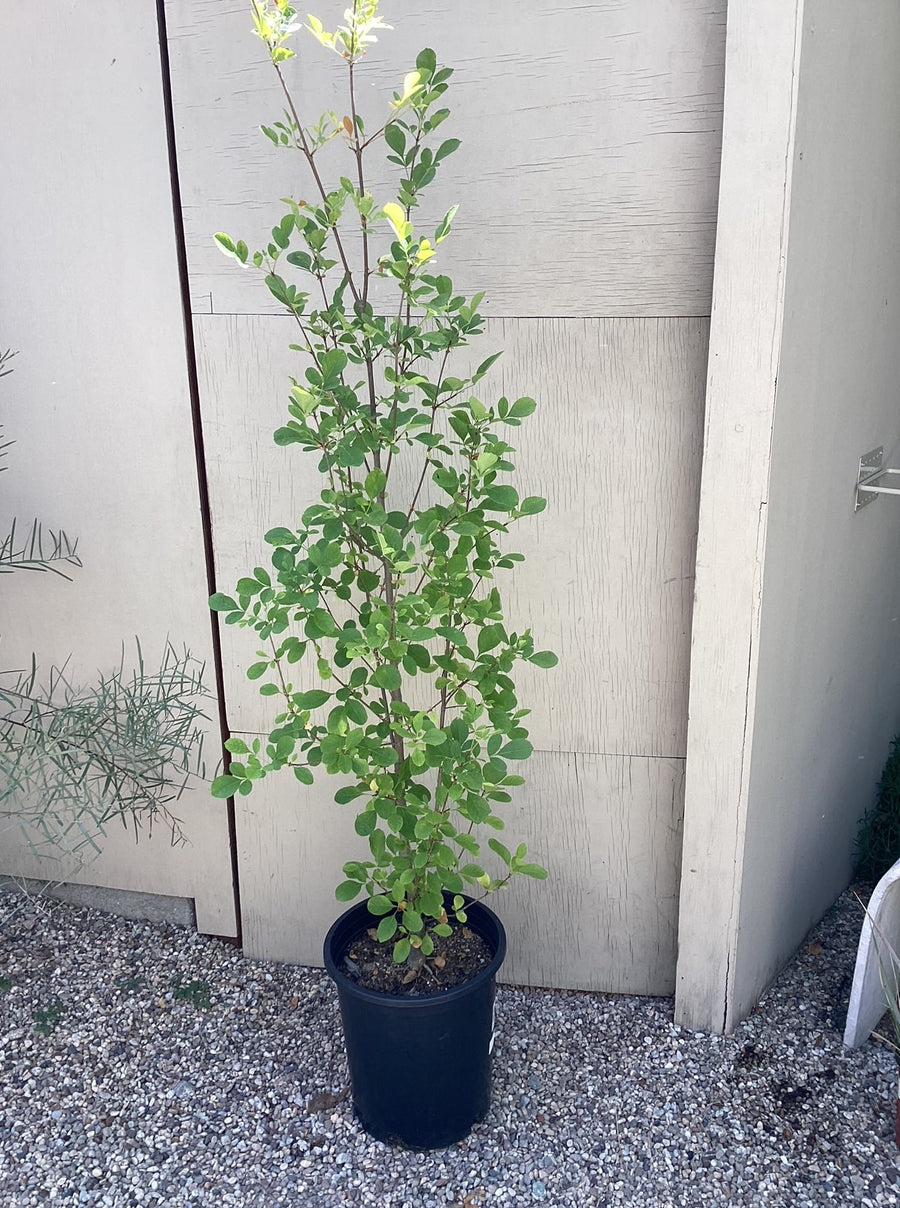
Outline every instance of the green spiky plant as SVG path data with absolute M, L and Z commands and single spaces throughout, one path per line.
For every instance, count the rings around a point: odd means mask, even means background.
M 518 874 L 544 879 L 545 869 L 493 835 L 486 844 L 503 865 L 496 876 L 483 867 L 481 828 L 503 829 L 497 812 L 523 778 L 511 769 L 533 751 L 510 672 L 520 659 L 548 669 L 557 657 L 536 648 L 530 631 L 510 631 L 494 573 L 513 568 L 522 556 L 500 547 L 511 523 L 544 510 L 544 498 L 521 496 L 511 480 L 514 450 L 506 436 L 536 409 L 533 398 L 484 402 L 473 391 L 500 354 L 460 373 L 458 353 L 482 332 L 481 294 L 466 298 L 433 263 L 454 222 L 455 205 L 425 234 L 412 221 L 424 193 L 460 142 L 439 132 L 450 112 L 443 103 L 452 73 L 426 48 L 396 90 L 387 113 L 370 127 L 357 109 L 357 69 L 384 24 L 376 0 L 356 0 L 334 32 L 310 16 L 306 28 L 321 45 L 342 58 L 347 68 L 347 114 L 327 113 L 311 126 L 302 124 L 284 70 L 300 20 L 286 0 L 260 0 L 252 6 L 256 32 L 267 48 L 286 104 L 284 119 L 261 129 L 274 144 L 299 156 L 307 170 L 310 198 L 288 198 L 267 246 L 252 253 L 244 241 L 220 232 L 215 238 L 222 252 L 262 273 L 269 291 L 297 322 L 297 376 L 290 381 L 287 423 L 274 433 L 275 442 L 317 456 L 323 490 L 298 520 L 266 532 L 273 569 L 256 567 L 238 581 L 234 597 L 217 593 L 210 603 L 229 623 L 253 628 L 263 644 L 247 674 L 280 708 L 266 743 L 229 739 L 230 767 L 213 784 L 214 795 L 247 794 L 265 774 L 288 766 L 303 784 L 312 784 L 316 768 L 344 779 L 334 800 L 357 805 L 356 832 L 368 840 L 370 859 L 348 861 L 335 896 L 349 902 L 363 892 L 397 963 L 431 954 L 434 937 L 450 933 L 449 915 L 465 921 L 463 893 L 491 892 Z M 398 181 L 389 200 L 374 197 L 366 184 L 373 155 L 384 155 Z M 349 172 L 326 184 L 319 152 L 335 139 L 346 148 Z M 304 660 L 315 666 L 320 686 L 301 690 L 293 677 Z
M 180 821 L 171 810 L 191 780 L 204 775 L 201 699 L 208 695 L 203 683 L 204 666 L 186 650 L 179 652 L 168 642 L 158 668 L 145 668 L 140 644 L 136 643 L 136 667 L 128 672 L 123 654 L 117 669 L 85 687 L 71 683 L 64 667 L 53 667 L 42 679 L 34 654 L 27 669 L 0 671 L 0 817 L 17 825 L 34 854 L 53 860 L 62 855 L 96 855 L 110 823 L 151 829 L 158 819 L 170 828 L 174 843 L 185 841 Z M 70 580 L 69 570 L 81 568 L 76 542 L 61 530 L 51 532 L 35 519 L 24 538 L 18 537 L 15 519 L 0 543 L 0 574 L 17 571 L 50 572 Z M 0 378 L 12 372 L 11 350 L 0 354 Z M 12 442 L 0 443 L 0 459 L 5 457 Z

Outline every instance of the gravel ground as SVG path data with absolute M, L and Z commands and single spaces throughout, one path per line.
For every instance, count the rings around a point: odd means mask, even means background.
M 380 1208 L 498 1208 L 502 1205 L 640 1206 L 763 1205 L 767 1208 L 900 1204 L 900 1159 L 893 1138 L 894 1058 L 874 1041 L 853 1054 L 842 1050 L 841 1036 L 861 910 L 847 893 L 810 937 L 752 1017 L 724 1039 L 676 1028 L 672 1000 L 500 988 L 492 1111 L 469 1139 L 449 1149 L 420 1155 L 371 1141 L 354 1123 L 332 988 L 320 971 L 248 960 L 232 947 L 173 926 L 139 923 L 68 905 L 28 901 L 0 929 L 0 1207 L 19 1208 L 46 1204 L 189 1208 L 376 1205 Z

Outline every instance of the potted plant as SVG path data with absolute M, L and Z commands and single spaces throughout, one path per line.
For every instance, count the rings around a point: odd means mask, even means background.
M 460 370 L 457 353 L 482 331 L 481 296 L 463 297 L 434 263 L 454 221 L 455 206 L 424 234 L 412 222 L 428 186 L 460 144 L 440 131 L 449 113 L 443 101 L 452 72 L 427 48 L 399 86 L 384 118 L 370 126 L 357 109 L 356 69 L 384 24 L 376 0 L 356 0 L 333 33 L 313 16 L 305 28 L 347 66 L 347 112 L 302 125 L 284 71 L 300 21 L 286 0 L 257 0 L 252 7 L 256 33 L 267 46 L 286 104 L 283 120 L 261 129 L 274 144 L 299 154 L 308 169 L 309 195 L 287 199 L 266 247 L 257 251 L 222 232 L 215 237 L 224 253 L 264 274 L 268 289 L 296 320 L 298 370 L 290 384 L 287 422 L 273 436 L 319 458 L 321 497 L 289 524 L 267 532 L 273 571 L 258 567 L 238 581 L 234 598 L 216 593 L 210 604 L 228 623 L 255 628 L 262 646 L 247 674 L 280 709 L 266 743 L 229 739 L 230 767 L 212 785 L 216 797 L 247 793 L 268 772 L 287 767 L 308 785 L 318 768 L 341 779 L 334 801 L 357 808 L 355 831 L 368 841 L 369 858 L 348 860 L 335 894 L 342 903 L 364 896 L 332 926 L 325 944 L 324 963 L 338 985 L 356 1112 L 371 1134 L 420 1149 L 460 1140 L 488 1109 L 494 978 L 506 951 L 503 927 L 479 899 L 521 874 L 542 880 L 545 870 L 493 833 L 487 840 L 495 867 L 482 864 L 483 831 L 503 831 L 497 812 L 523 778 L 512 769 L 532 751 L 510 672 L 519 660 L 551 668 L 556 655 L 536 649 L 530 631 L 511 632 L 494 577 L 523 559 L 500 545 L 512 522 L 544 510 L 544 499 L 521 496 L 511 480 L 514 450 L 506 438 L 536 408 L 532 398 L 483 402 L 472 392 L 500 354 Z M 384 154 L 399 180 L 393 198 L 377 199 L 367 188 L 368 161 Z M 326 184 L 319 154 L 331 142 L 345 144 L 348 173 Z M 295 668 L 313 665 L 319 686 L 298 688 Z

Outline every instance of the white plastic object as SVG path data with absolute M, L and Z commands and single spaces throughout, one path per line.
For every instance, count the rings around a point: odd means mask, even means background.
M 877 884 L 863 918 L 843 1042 L 847 1048 L 855 1049 L 865 1042 L 884 1014 L 886 1005 L 880 978 L 876 938 L 883 952 L 888 945 L 900 953 L 900 860 L 888 870 Z M 873 923 L 876 930 L 873 938 Z

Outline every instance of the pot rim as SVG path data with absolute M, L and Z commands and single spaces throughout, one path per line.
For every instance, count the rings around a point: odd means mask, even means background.
M 345 930 L 351 916 L 358 912 L 364 917 L 375 918 L 367 911 L 367 900 L 355 904 L 341 914 L 328 929 L 323 946 L 324 968 L 342 993 L 347 993 L 361 1000 L 380 1005 L 388 1004 L 399 1009 L 420 1009 L 424 1004 L 453 1002 L 466 996 L 496 976 L 506 956 L 507 944 L 505 928 L 497 915 L 481 901 L 466 900 L 466 911 L 471 912 L 467 923 L 495 950 L 491 961 L 472 978 L 448 990 L 412 996 L 394 994 L 362 987 L 339 968 L 334 951 L 339 944 L 338 959 L 342 956 L 345 946 L 339 933 Z M 493 936 L 484 931 L 496 931 L 496 945 Z M 479 920 L 479 913 L 486 917 Z

